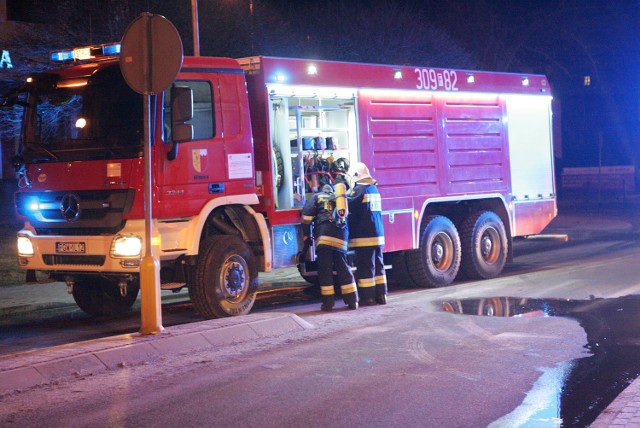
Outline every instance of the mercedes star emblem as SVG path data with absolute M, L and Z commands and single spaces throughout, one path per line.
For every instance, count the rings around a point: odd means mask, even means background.
M 69 222 L 76 221 L 80 214 L 80 200 L 78 196 L 74 194 L 70 193 L 63 196 L 61 201 L 61 205 L 60 209 L 63 217 Z

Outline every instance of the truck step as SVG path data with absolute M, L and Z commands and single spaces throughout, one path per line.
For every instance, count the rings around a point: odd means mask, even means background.
M 170 290 L 177 291 L 184 287 L 186 287 L 187 284 L 183 282 L 171 282 L 169 283 L 162 283 L 160 287 L 162 291 L 163 290 Z

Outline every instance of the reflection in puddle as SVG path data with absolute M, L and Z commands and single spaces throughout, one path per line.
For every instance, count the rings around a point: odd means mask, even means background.
M 509 427 L 557 427 L 562 426 L 562 421 L 560 417 L 561 394 L 564 383 L 573 366 L 573 362 L 562 362 L 553 368 L 545 370 L 543 374 L 534 384 L 532 388 L 527 394 L 522 404 L 508 414 L 490 424 L 488 428 Z
M 518 317 L 531 316 L 564 316 L 576 319 L 587 334 L 588 343 L 586 347 L 592 352 L 591 356 L 578 359 L 550 370 L 544 374 L 529 393 L 525 402 L 513 412 L 496 422 L 500 426 L 551 426 L 588 426 L 640 373 L 640 296 L 627 296 L 615 299 L 596 299 L 588 301 L 520 298 L 514 297 L 496 297 L 477 299 L 451 300 L 442 303 L 443 310 L 451 313 L 484 316 Z M 546 376 L 549 371 L 561 382 L 551 382 Z M 541 399 L 554 396 L 550 388 L 555 389 L 556 400 Z M 542 402 L 533 403 L 538 396 Z M 512 418 L 509 423 L 503 418 Z M 530 419 L 522 421 L 525 416 Z

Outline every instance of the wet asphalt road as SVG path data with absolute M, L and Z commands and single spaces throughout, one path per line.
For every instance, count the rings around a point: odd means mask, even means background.
M 88 315 L 73 305 L 37 310 L 10 317 L 0 317 L 0 355 L 2 355 L 82 341 L 135 332 L 140 329 L 140 319 L 139 306 L 137 302 L 132 313 L 113 318 L 96 318 Z M 301 280 L 284 283 L 263 283 L 253 311 L 276 310 L 303 302 L 316 300 L 313 295 L 307 291 L 308 284 Z M 166 327 L 204 320 L 193 309 L 186 290 L 176 295 L 163 295 L 162 325 Z
M 402 307 L 410 306 L 442 308 L 455 313 L 449 316 L 438 315 L 436 324 L 429 320 L 428 338 L 410 341 L 409 349 L 416 359 L 439 359 L 443 355 L 428 351 L 442 346 L 445 354 L 448 346 L 453 351 L 464 343 L 464 351 L 482 355 L 493 340 L 479 342 L 452 340 L 446 332 L 485 321 L 466 321 L 470 318 L 520 318 L 552 317 L 577 322 L 586 336 L 582 344 L 584 355 L 570 357 L 558 376 L 562 379 L 557 397 L 561 403 L 559 415 L 566 425 L 583 426 L 593 419 L 624 387 L 638 375 L 640 334 L 636 332 L 638 326 L 640 279 L 640 245 L 635 224 L 637 216 L 632 210 L 612 213 L 580 213 L 566 216 L 553 224 L 550 233 L 570 233 L 570 242 L 552 241 L 518 241 L 515 246 L 516 258 L 500 278 L 479 282 L 459 282 L 450 287 L 433 290 L 413 290 L 404 288 L 398 283 L 391 293 L 391 304 L 396 300 L 398 324 L 402 322 Z M 77 340 L 135 331 L 140 321 L 136 315 L 115 320 L 94 320 L 73 309 L 67 309 L 62 313 L 42 314 L 19 323 L 0 325 L 1 348 L 10 352 Z M 313 298 L 294 287 L 280 292 L 263 294 L 257 311 L 288 311 L 323 322 L 308 307 L 320 304 Z M 501 368 L 512 374 L 512 385 L 499 386 L 491 382 L 492 388 L 506 388 L 509 399 L 503 410 L 497 409 L 480 419 L 487 424 L 501 415 L 513 418 L 528 382 L 532 384 L 532 379 L 509 366 Z M 185 300 L 163 306 L 163 322 L 167 325 L 200 320 Z M 545 338 L 530 332 L 531 336 L 526 346 L 528 354 L 560 352 L 567 345 L 566 355 L 577 353 L 575 347 L 557 340 L 555 345 L 544 344 Z M 465 386 L 459 382 L 466 377 L 467 389 L 475 378 L 451 356 L 447 368 L 456 380 L 449 383 L 453 392 Z M 501 364 L 519 364 L 516 357 L 503 352 Z M 386 328 L 383 323 L 367 326 L 369 333 Z M 495 335 L 500 338 L 500 326 L 493 326 Z M 433 341 L 440 337 L 448 337 L 438 345 Z M 402 348 L 408 342 L 392 345 Z M 391 316 L 388 306 L 384 313 Z M 373 312 L 379 308 L 365 308 Z M 509 405 L 516 409 L 509 413 Z M 487 373 L 496 369 L 487 367 Z

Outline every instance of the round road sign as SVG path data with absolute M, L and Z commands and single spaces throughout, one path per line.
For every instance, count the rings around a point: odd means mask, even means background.
M 150 95 L 160 93 L 169 87 L 175 79 L 182 65 L 183 57 L 183 46 L 179 35 L 172 23 L 162 16 L 149 13 L 143 13 L 134 20 L 126 30 L 121 42 L 120 65 L 123 76 L 128 85 L 135 91 L 144 95 Z

